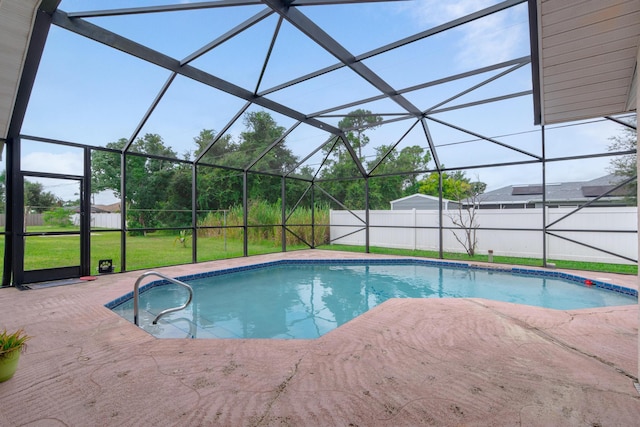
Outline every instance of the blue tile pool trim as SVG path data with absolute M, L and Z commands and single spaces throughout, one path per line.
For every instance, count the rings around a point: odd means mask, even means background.
M 293 265 L 370 265 L 423 265 L 427 266 L 490 271 L 512 274 L 518 276 L 539 276 L 560 279 L 584 285 L 590 282 L 590 286 L 627 295 L 638 298 L 638 290 L 616 285 L 603 281 L 588 278 L 558 271 L 541 270 L 515 267 L 496 267 L 456 262 L 416 259 L 373 259 L 369 260 L 355 259 L 347 259 L 341 260 L 328 259 L 324 260 L 279 260 L 200 273 L 177 277 L 176 280 L 187 281 L 271 267 Z M 106 304 L 105 307 L 112 309 L 134 297 L 132 291 Z M 144 285 L 138 289 L 141 294 L 155 287 L 169 284 L 169 281 L 163 279 L 154 281 Z

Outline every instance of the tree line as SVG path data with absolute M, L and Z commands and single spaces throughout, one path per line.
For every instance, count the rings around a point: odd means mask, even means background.
M 295 167 L 300 159 L 288 147 L 285 139 L 268 151 L 273 142 L 283 137 L 286 128 L 278 125 L 267 111 L 247 112 L 243 118 L 244 129 L 235 140 L 229 135 L 218 136 L 213 129 L 204 129 L 194 139 L 195 151 L 183 154 L 183 162 L 178 161 L 178 154 L 165 144 L 160 135 L 147 133 L 133 142 L 127 151 L 147 156 L 128 155 L 126 159 L 126 198 L 129 226 L 133 228 L 152 228 L 160 226 L 185 226 L 191 224 L 192 171 L 190 161 L 200 157 L 197 172 L 197 205 L 199 210 L 208 211 L 226 209 L 243 204 L 243 170 L 263 154 L 258 169 L 268 174 L 249 174 L 248 199 L 280 204 L 282 199 L 281 176 Z M 368 171 L 374 168 L 376 177 L 369 178 L 369 209 L 389 209 L 389 201 L 416 193 L 438 195 L 437 174 L 417 175 L 413 171 L 426 170 L 431 159 L 430 152 L 418 145 L 408 146 L 398 150 L 391 150 L 392 145 L 379 145 L 371 159 L 364 158 L 363 150 L 370 142 L 367 130 L 376 128 L 382 119 L 366 110 L 354 110 L 340 121 L 338 126 L 344 130 L 346 138 L 353 149 L 352 153 L 339 141 L 325 145 L 322 150 L 326 159 L 322 168 L 315 177 L 321 189 L 316 200 L 338 208 L 336 201 L 351 209 L 365 208 L 365 188 L 353 158 L 354 153 Z M 120 154 L 97 150 L 92 157 L 92 192 L 111 190 L 116 198 L 120 198 Z M 472 183 L 463 172 L 444 176 L 444 197 L 463 198 L 482 187 L 482 183 Z M 294 204 L 309 184 L 303 180 L 288 179 L 286 187 L 287 205 Z M 314 178 L 314 168 L 306 166 L 297 171 L 297 176 L 306 179 Z M 122 151 L 128 141 L 124 138 L 107 144 L 107 148 Z

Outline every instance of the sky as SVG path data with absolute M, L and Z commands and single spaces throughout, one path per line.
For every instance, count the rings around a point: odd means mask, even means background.
M 100 147 L 122 138 L 129 138 L 170 74 L 166 70 L 52 26 L 21 133 Z M 397 90 L 530 54 L 526 3 L 363 61 L 363 63 Z M 190 63 L 249 91 L 267 89 L 291 79 L 336 63 L 336 59 L 285 21 L 260 81 L 261 71 L 278 18 L 272 15 Z M 298 9 L 356 56 L 497 3 L 493 0 L 416 0 L 394 2 L 305 7 Z M 85 19 L 179 60 L 183 59 L 263 9 L 263 5 L 243 7 Z M 246 102 L 178 75 L 139 134 L 156 133 L 183 158 L 195 149 L 194 139 L 202 129 L 221 130 Z M 533 101 L 531 95 L 433 115 L 436 119 L 496 140 L 535 155 L 541 155 L 540 130 L 533 125 Z M 345 68 L 268 95 L 268 98 L 309 115 L 331 107 L 378 95 L 379 91 Z M 531 157 L 433 121 L 428 121 L 441 164 L 451 168 L 523 160 Z M 546 152 L 549 158 L 606 152 L 612 136 L 620 134 L 620 126 L 604 120 L 592 120 L 582 123 L 547 127 Z M 82 150 L 30 141 L 23 141 L 23 169 L 77 175 L 82 173 Z M 531 89 L 531 68 L 527 65 L 437 108 L 460 104 Z M 467 174 L 488 184 L 488 190 L 511 184 L 541 183 L 540 165 L 468 170 Z M 405 98 L 424 111 L 505 69 L 408 93 Z M 596 178 L 608 173 L 608 158 L 566 162 L 547 165 L 547 182 L 574 181 Z M 287 146 L 302 159 L 329 136 L 322 130 L 302 124 L 287 138 Z M 378 145 L 395 143 L 415 123 L 410 119 L 367 131 L 371 141 L 364 154 L 371 159 Z M 170 1 L 95 1 L 63 0 L 59 8 L 67 12 L 174 3 Z M 403 111 L 396 103 L 386 100 L 355 107 L 369 109 L 388 118 Z M 398 144 L 398 149 L 414 144 L 427 145 L 419 124 Z M 65 200 L 76 199 L 74 186 L 55 186 L 50 189 Z M 290 128 L 295 120 L 270 111 L 279 125 Z M 95 203 L 110 203 L 115 200 L 109 192 L 98 195 Z M 228 131 L 236 138 L 243 129 L 241 119 Z M 336 127 L 339 117 L 322 117 L 325 122 Z M 317 166 L 322 159 L 314 155 L 308 163 Z M 264 110 L 253 105 L 248 111 Z

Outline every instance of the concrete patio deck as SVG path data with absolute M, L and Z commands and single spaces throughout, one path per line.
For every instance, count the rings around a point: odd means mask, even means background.
M 392 299 L 317 340 L 220 340 L 156 339 L 104 307 L 106 303 L 132 290 L 133 284 L 141 272 L 100 276 L 95 282 L 26 291 L 0 288 L 0 328 L 24 327 L 33 337 L 13 379 L 0 384 L 0 426 L 414 426 L 418 425 L 523 426 L 631 426 L 640 423 L 640 395 L 634 387 L 638 366 L 638 305 L 569 311 L 552 310 L 477 299 Z M 380 258 L 374 255 L 309 250 L 157 269 L 165 274 L 176 276 L 283 258 Z M 616 284 L 637 288 L 636 277 L 579 272 L 589 279 L 608 277 Z

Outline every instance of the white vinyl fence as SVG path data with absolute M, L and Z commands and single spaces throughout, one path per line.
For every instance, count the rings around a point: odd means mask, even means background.
M 91 213 L 91 227 L 113 229 L 119 229 L 121 226 L 121 217 L 120 213 Z M 71 214 L 71 218 L 74 225 L 79 226 L 79 214 Z
M 584 208 L 551 226 L 548 231 L 558 236 L 547 235 L 547 259 L 630 264 L 634 263 L 612 254 L 616 254 L 636 260 L 638 254 L 637 207 Z M 543 254 L 542 209 L 522 209 L 490 210 L 477 210 L 477 254 L 487 254 L 490 249 L 495 255 L 541 258 Z M 413 210 L 369 211 L 370 229 L 370 246 L 439 251 L 439 212 L 431 210 Z M 330 214 L 330 239 L 336 244 L 365 246 L 365 230 L 356 231 L 364 227 L 365 211 L 352 211 L 356 216 L 349 212 L 332 210 Z M 443 229 L 443 252 L 465 252 L 465 248 L 455 239 L 454 232 L 463 239 L 462 229 Z M 572 207 L 547 209 L 547 225 L 574 211 Z M 443 211 L 443 227 L 455 227 L 450 216 L 457 215 L 457 211 Z M 608 253 L 572 242 L 564 239 L 568 239 L 609 252 Z M 495 230 L 507 228 L 511 230 Z

